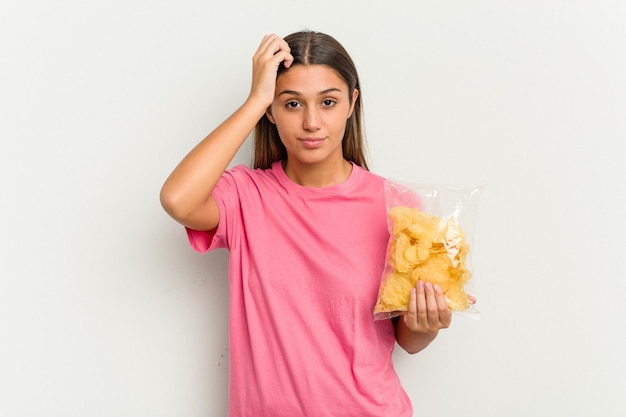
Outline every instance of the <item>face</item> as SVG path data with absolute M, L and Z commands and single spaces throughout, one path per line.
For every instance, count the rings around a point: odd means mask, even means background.
M 333 69 L 324 65 L 296 65 L 280 75 L 277 80 L 275 98 L 267 113 L 269 120 L 276 125 L 280 138 L 287 151 L 289 163 L 314 164 L 329 162 L 343 162 L 342 142 L 346 126 L 347 119 L 351 116 L 358 93 L 356 88 L 351 96 L 348 85 Z

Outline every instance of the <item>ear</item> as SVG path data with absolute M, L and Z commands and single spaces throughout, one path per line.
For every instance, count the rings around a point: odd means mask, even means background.
M 354 109 L 356 101 L 359 95 L 359 93 L 358 89 L 354 88 L 352 96 L 351 106 L 349 111 L 348 118 L 348 119 L 352 116 Z
M 271 123 L 275 125 L 276 123 L 274 118 L 273 117 L 271 110 L 271 106 L 269 107 L 268 107 L 265 113 L 265 114 Z

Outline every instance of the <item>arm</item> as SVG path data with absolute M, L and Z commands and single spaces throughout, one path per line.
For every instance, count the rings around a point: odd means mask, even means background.
M 283 60 L 288 68 L 293 60 L 287 43 L 275 35 L 268 35 L 263 40 L 253 58 L 253 71 L 251 91 L 244 104 L 194 148 L 179 164 L 165 181 L 160 194 L 161 204 L 168 214 L 183 225 L 198 230 L 212 230 L 219 224 L 219 211 L 211 192 L 241 146 L 274 99 L 277 69 Z
M 399 318 L 395 324 L 396 332 L 396 339 L 399 345 L 407 352 L 413 354 L 422 350 L 428 346 L 436 337 L 440 329 L 447 328 L 451 322 L 451 312 L 439 286 L 419 281 L 416 287 L 411 292 L 408 311 L 404 316 Z

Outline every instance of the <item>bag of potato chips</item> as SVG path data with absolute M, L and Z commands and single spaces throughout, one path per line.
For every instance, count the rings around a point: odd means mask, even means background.
M 407 311 L 411 289 L 415 287 L 419 280 L 430 282 L 441 287 L 447 302 L 453 313 L 478 318 L 480 313 L 470 301 L 470 297 L 475 297 L 471 264 L 471 247 L 479 197 L 483 188 L 463 188 L 444 186 L 415 184 L 389 179 L 385 181 L 385 192 L 390 238 L 388 244 L 386 262 L 374 311 L 374 319 L 383 319 L 398 316 Z

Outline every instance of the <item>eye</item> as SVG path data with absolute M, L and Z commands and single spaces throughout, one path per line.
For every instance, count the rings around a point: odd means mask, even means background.
M 300 103 L 296 101 L 290 101 L 285 104 L 286 109 L 287 108 L 290 109 L 294 109 L 299 107 L 300 105 Z
M 322 101 L 322 105 L 325 107 L 330 107 L 336 104 L 336 101 L 332 99 L 326 99 Z

